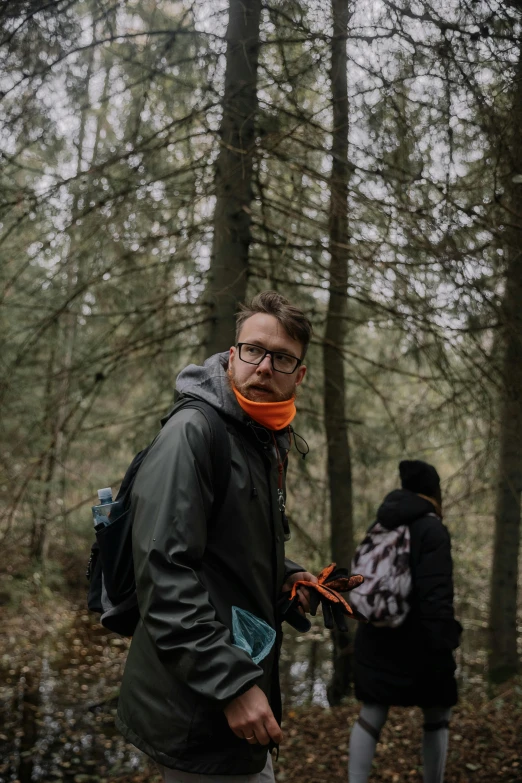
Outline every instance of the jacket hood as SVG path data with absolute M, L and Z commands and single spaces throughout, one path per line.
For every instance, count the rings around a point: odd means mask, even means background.
M 227 351 L 209 357 L 202 366 L 191 364 L 181 371 L 176 380 L 176 389 L 180 394 L 189 395 L 204 400 L 225 414 L 243 423 L 247 418 L 238 403 L 231 389 L 227 375 L 229 352 Z
M 400 525 L 410 524 L 418 519 L 426 516 L 435 513 L 435 509 L 432 503 L 409 490 L 403 489 L 397 489 L 388 494 L 379 508 L 377 514 L 377 519 L 385 528 L 392 529 Z
M 266 444 L 266 429 L 252 420 L 239 404 L 231 388 L 227 374 L 229 352 L 227 351 L 210 356 L 201 366 L 191 364 L 181 371 L 176 380 L 176 391 L 181 394 L 205 400 L 223 414 L 244 425 L 248 425 L 260 443 Z M 289 451 L 291 444 L 287 428 L 276 433 L 279 450 Z

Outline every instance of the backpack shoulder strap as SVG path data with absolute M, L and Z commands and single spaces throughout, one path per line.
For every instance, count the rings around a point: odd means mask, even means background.
M 131 489 L 138 471 L 141 465 L 150 449 L 152 444 L 148 446 L 135 455 L 135 456 L 127 469 L 117 494 L 115 500 L 121 500 Z
M 227 429 L 223 418 L 211 404 L 201 399 L 187 397 L 181 399 L 170 413 L 169 418 L 182 408 L 193 408 L 199 410 L 205 417 L 209 425 L 211 436 L 210 454 L 212 463 L 214 498 L 212 513 L 213 517 L 217 516 L 224 502 L 231 474 L 231 448 Z M 163 419 L 164 423 L 169 419 Z

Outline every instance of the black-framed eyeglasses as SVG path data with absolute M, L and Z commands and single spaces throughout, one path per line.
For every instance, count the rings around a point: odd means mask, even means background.
M 260 365 L 267 355 L 270 355 L 271 364 L 274 371 L 286 374 L 292 374 L 302 364 L 302 360 L 295 356 L 278 351 L 268 350 L 261 346 L 253 344 L 243 343 L 237 343 L 236 347 L 239 353 L 239 357 L 241 361 L 254 365 Z

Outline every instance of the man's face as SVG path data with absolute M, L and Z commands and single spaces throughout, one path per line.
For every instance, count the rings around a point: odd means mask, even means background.
M 240 393 L 246 398 L 255 402 L 273 402 L 291 399 L 295 395 L 297 386 L 300 385 L 306 373 L 306 367 L 301 365 L 291 374 L 285 374 L 273 370 L 270 354 L 266 356 L 259 365 L 248 364 L 239 358 L 239 350 L 235 347 L 230 347 L 229 376 Z M 303 350 L 302 344 L 289 336 L 277 319 L 273 316 L 261 313 L 257 313 L 246 320 L 241 329 L 238 342 L 252 344 L 270 350 L 274 350 L 300 358 Z

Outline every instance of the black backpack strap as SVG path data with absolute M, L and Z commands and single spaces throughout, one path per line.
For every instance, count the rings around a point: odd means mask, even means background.
M 179 401 L 169 415 L 161 422 L 164 423 L 181 408 L 193 408 L 199 410 L 205 417 L 209 425 L 211 436 L 210 452 L 213 474 L 213 481 L 214 499 L 212 511 L 212 516 L 216 517 L 221 509 L 226 495 L 231 473 L 231 448 L 227 429 L 223 418 L 213 406 L 203 400 L 190 397 L 185 397 Z
M 127 469 L 117 494 L 115 500 L 120 500 L 126 496 L 132 489 L 138 470 L 152 446 L 152 443 L 137 454 L 135 456 Z

